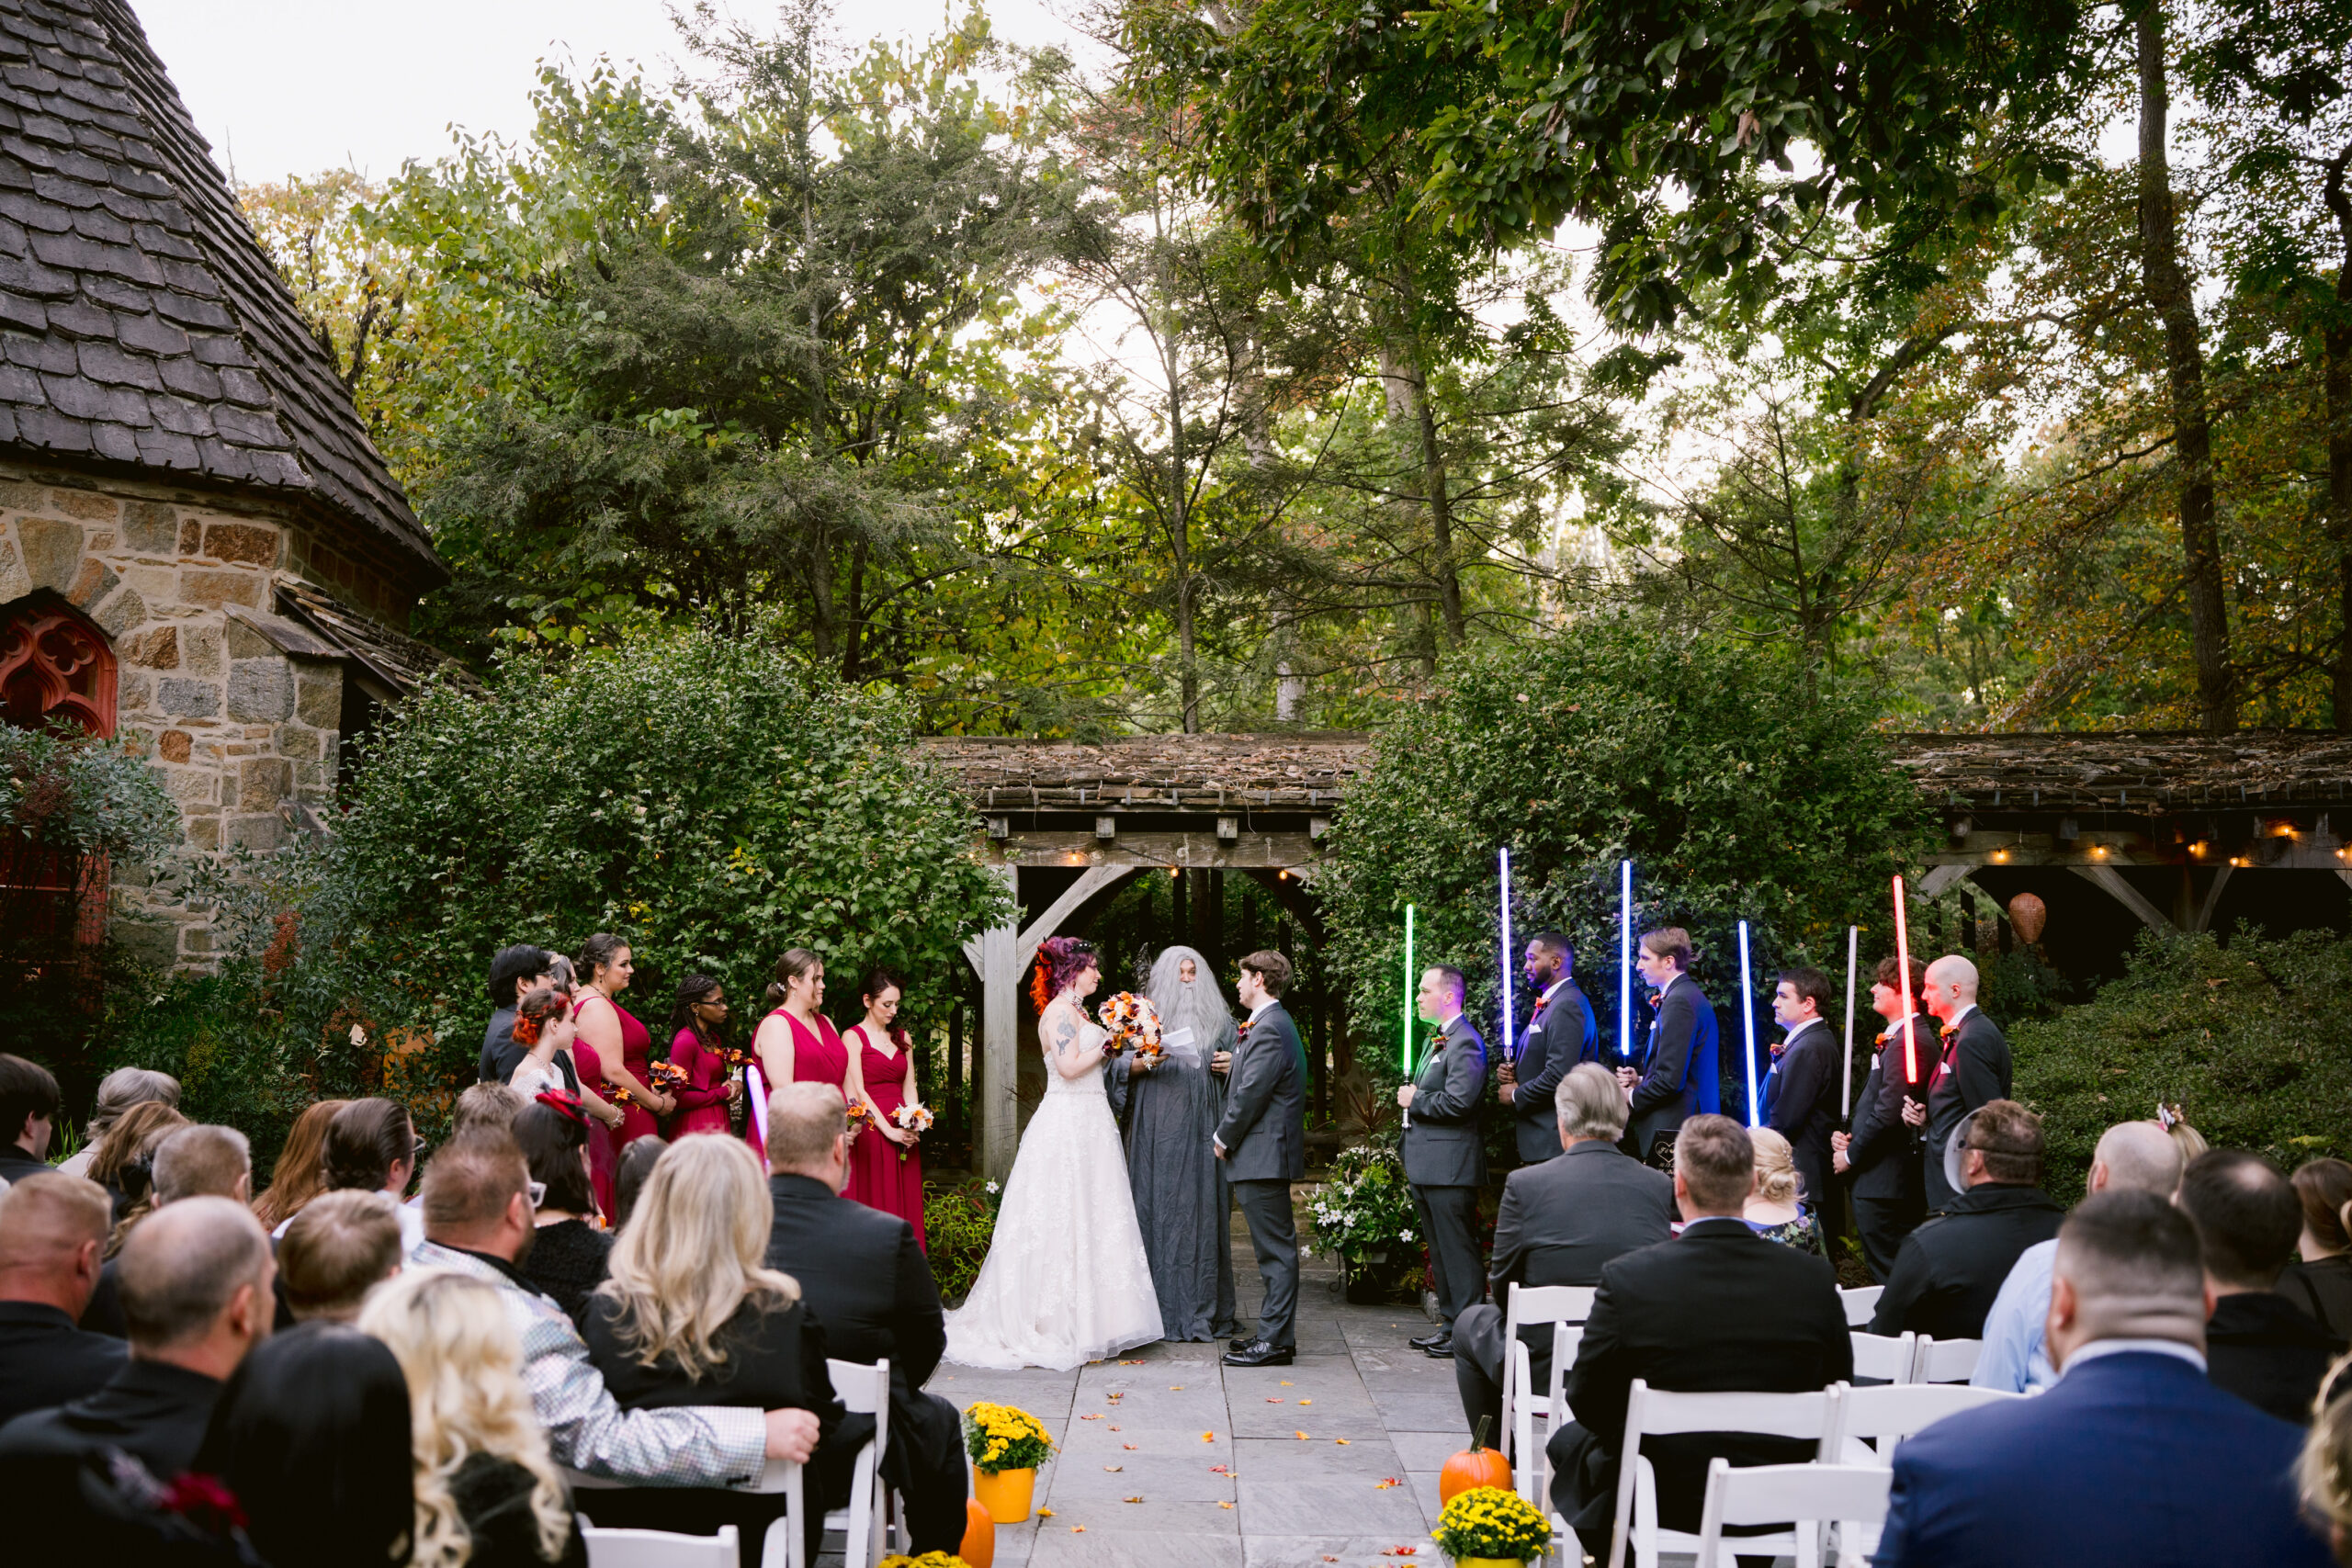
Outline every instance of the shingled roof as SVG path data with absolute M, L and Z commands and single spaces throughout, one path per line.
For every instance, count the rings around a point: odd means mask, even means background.
M 429 542 L 362 426 L 348 395 L 236 207 L 226 181 L 130 7 L 117 0 L 0 0 L 0 449 L 66 464 L 164 471 L 175 481 L 209 480 L 321 503 L 410 557 L 421 575 L 447 579 Z

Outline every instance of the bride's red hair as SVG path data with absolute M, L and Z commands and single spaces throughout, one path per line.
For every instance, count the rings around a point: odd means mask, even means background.
M 1035 1010 L 1040 1013 L 1076 976 L 1097 961 L 1091 945 L 1077 938 L 1053 937 L 1041 943 L 1031 977 L 1030 995 Z

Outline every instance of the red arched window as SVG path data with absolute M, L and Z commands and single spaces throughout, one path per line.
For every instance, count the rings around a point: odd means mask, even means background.
M 39 594 L 0 613 L 0 717 L 20 728 L 39 729 L 58 718 L 67 719 L 96 737 L 109 738 L 114 734 L 117 713 L 117 666 L 107 640 L 99 628 L 62 602 Z

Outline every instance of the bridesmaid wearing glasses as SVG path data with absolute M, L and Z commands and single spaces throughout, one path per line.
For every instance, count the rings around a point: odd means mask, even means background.
M 846 1196 L 910 1222 L 918 1245 L 925 1247 L 922 1172 L 915 1131 L 899 1128 L 895 1117 L 901 1107 L 920 1103 L 910 1037 L 895 1022 L 904 989 L 900 981 L 887 967 L 870 968 L 860 988 L 865 1014 L 845 1037 L 860 1082 L 860 1095 L 875 1120 L 853 1143 Z

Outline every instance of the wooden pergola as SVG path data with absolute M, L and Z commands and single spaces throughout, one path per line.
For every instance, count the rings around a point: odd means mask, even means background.
M 1894 757 L 1943 818 L 1945 830 L 1919 891 L 1932 897 L 1972 877 L 2003 898 L 2022 887 L 2051 888 L 2052 878 L 2095 889 L 2148 928 L 2196 931 L 2211 928 L 2234 877 L 2248 870 L 2308 872 L 2352 886 L 2352 735 L 2256 730 L 2227 737 L 2148 732 L 1892 736 Z M 1040 943 L 1128 879 L 1149 871 L 1231 869 L 1272 875 L 1305 897 L 1318 874 L 1329 830 L 1373 744 L 1364 732 L 1136 736 L 1102 743 L 955 738 L 922 741 L 922 753 L 952 776 L 975 812 L 975 852 L 1022 904 L 1025 890 L 1045 903 L 1021 924 L 985 931 L 965 945 L 982 988 L 979 1079 L 975 1085 L 974 1166 L 1000 1179 L 1010 1170 L 1017 1134 L 1016 1054 L 1019 986 Z

